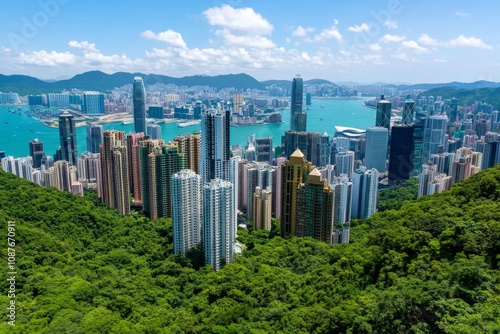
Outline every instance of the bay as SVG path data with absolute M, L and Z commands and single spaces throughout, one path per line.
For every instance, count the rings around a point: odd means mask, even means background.
M 0 151 L 5 151 L 6 156 L 20 157 L 29 155 L 29 141 L 36 138 L 43 142 L 46 154 L 53 155 L 59 146 L 59 133 L 57 128 L 51 128 L 27 116 L 22 111 L 21 115 L 9 112 L 9 109 L 27 109 L 27 106 L 0 106 Z M 326 131 L 331 137 L 335 132 L 334 126 L 343 126 L 364 129 L 375 124 L 374 116 L 375 110 L 362 106 L 364 100 L 341 100 L 313 99 L 311 106 L 307 106 L 307 131 L 323 133 Z M 255 134 L 256 138 L 273 136 L 273 146 L 281 144 L 281 137 L 290 127 L 290 111 L 287 109 L 282 111 L 283 123 L 248 126 L 231 127 L 231 145 L 239 144 L 245 147 L 248 136 Z M 181 128 L 175 123 L 160 124 L 163 139 L 167 141 L 171 140 L 178 135 L 200 131 L 200 125 Z M 123 125 L 119 122 L 103 124 L 103 130 L 117 130 L 129 133 L 133 132 L 133 124 Z M 77 140 L 78 154 L 86 150 L 86 127 L 77 127 Z

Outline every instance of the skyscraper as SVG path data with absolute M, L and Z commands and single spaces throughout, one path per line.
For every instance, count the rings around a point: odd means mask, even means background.
M 295 131 L 299 131 L 306 132 L 306 126 L 307 114 L 302 110 L 303 104 L 303 79 L 299 77 L 295 77 L 292 82 L 291 99 L 291 125 L 290 130 Z
M 221 110 L 211 109 L 202 113 L 201 130 L 202 131 L 200 169 L 200 174 L 204 182 L 210 182 L 210 180 L 218 178 L 229 181 L 230 139 L 230 121 L 231 115 L 229 109 Z
M 255 143 L 256 141 L 256 161 L 259 162 L 266 162 L 270 164 L 271 164 L 274 157 L 273 154 L 272 137 L 267 137 L 263 138 L 256 138 Z
M 321 134 L 317 132 L 303 132 L 291 131 L 287 130 L 284 137 L 282 137 L 282 144 L 284 147 L 284 152 L 285 156 L 291 156 L 297 148 L 305 155 L 306 159 L 316 166 L 320 166 L 321 158 L 322 149 L 321 151 L 322 139 Z
M 352 190 L 352 205 L 351 209 L 352 217 L 361 219 L 369 217 L 376 212 L 377 205 L 378 183 L 378 171 L 375 169 L 368 170 L 363 166 L 354 172 L 352 177 L 353 181 Z
M 205 263 L 213 266 L 216 271 L 220 269 L 226 264 L 232 262 L 233 257 L 234 241 L 236 235 L 235 206 L 233 202 L 235 198 L 233 184 L 227 181 L 219 179 L 213 179 L 203 185 L 203 242 L 205 258 Z
M 88 115 L 100 115 L 105 113 L 105 108 L 104 101 L 105 97 L 103 93 L 95 92 L 84 92 L 83 97 L 82 112 Z
M 408 180 L 413 168 L 413 143 L 414 127 L 411 125 L 396 125 L 391 128 L 391 139 L 389 159 L 388 177 L 390 182 Z
M 336 155 L 335 156 L 335 175 L 338 177 L 343 174 L 348 175 L 346 176 L 350 178 L 354 170 L 354 152 L 352 151 L 347 151 L 344 149 L 340 149 Z
M 440 153 L 444 150 L 446 138 L 446 133 L 447 119 L 446 115 L 432 115 L 427 118 L 425 124 L 423 141 L 422 152 L 422 164 L 427 162 L 432 154 Z
M 388 129 L 383 127 L 369 127 L 366 131 L 366 147 L 364 163 L 367 169 L 375 168 L 380 173 L 385 173 L 386 169 L 386 164 L 388 145 Z
M 87 145 L 87 151 L 91 152 L 92 153 L 99 153 L 99 147 L 103 140 L 103 130 L 102 125 L 92 124 L 88 125 L 87 125 L 86 129 L 87 135 L 86 141 Z
M 130 190 L 133 195 L 133 202 L 136 206 L 142 204 L 142 193 L 141 170 L 140 145 L 140 141 L 142 141 L 145 137 L 144 133 L 131 133 L 127 135 L 128 164 L 129 168 L 129 176 Z
M 415 106 L 415 102 L 411 99 L 410 95 L 407 95 L 406 99 L 404 102 L 403 110 L 402 115 L 402 124 L 405 125 L 409 125 L 413 124 L 414 110 Z
M 392 103 L 389 101 L 385 99 L 384 94 L 383 96 L 382 94 L 380 99 L 377 103 L 376 116 L 376 121 L 375 126 L 378 127 L 384 127 L 389 130 L 390 126 L 391 115 Z
M 140 168 L 141 178 L 140 176 L 141 183 L 142 199 L 143 211 L 146 216 L 150 217 L 150 207 L 156 203 L 156 193 L 150 193 L 149 189 L 151 182 L 155 182 L 148 168 L 149 164 L 149 155 L 154 152 L 155 148 L 160 146 L 164 144 L 164 140 L 153 140 L 149 139 L 147 140 L 142 140 L 139 142 L 140 146 Z
M 187 253 L 189 249 L 199 246 L 201 242 L 203 216 L 202 213 L 202 188 L 201 177 L 191 170 L 183 170 L 172 175 L 172 200 L 173 216 L 174 250 L 175 254 L 183 253 Z
M 77 154 L 76 131 L 74 117 L 66 111 L 59 115 L 59 132 L 60 142 L 61 156 L 62 160 L 66 160 L 72 165 L 76 165 L 77 161 Z
M 281 224 L 280 228 L 282 237 L 293 235 L 297 235 L 296 204 L 297 206 L 297 191 L 299 184 L 304 183 L 308 174 L 312 171 L 312 164 L 306 161 L 304 154 L 298 149 L 289 157 L 289 160 L 282 164 L 281 169 Z
M 313 237 L 314 239 L 328 243 L 332 243 L 332 235 L 334 220 L 334 191 L 328 184 L 326 180 L 322 179 L 319 171 L 315 167 L 307 176 L 305 182 L 298 185 L 295 209 L 296 209 L 296 236 L 300 236 Z
M 67 161 L 63 160 L 55 162 L 54 166 L 54 170 L 55 174 L 54 184 L 56 188 L 57 189 L 61 191 L 71 191 L 70 166 L 69 166 Z
M 200 174 L 199 166 L 200 160 L 201 142 L 201 138 L 200 134 L 187 134 L 174 137 L 174 142 L 176 142 L 178 147 L 179 153 L 183 153 L 186 161 L 186 168 L 194 171 L 195 173 Z
M 320 152 L 320 160 L 319 167 L 323 167 L 329 164 L 330 163 L 331 147 L 330 142 L 330 138 L 327 132 L 324 132 L 322 136 L 321 135 Z
M 102 201 L 109 207 L 116 208 L 119 214 L 124 215 L 130 214 L 130 204 L 129 200 L 130 190 L 129 181 L 128 158 L 124 132 L 116 131 L 112 130 L 103 132 L 103 142 L 100 146 L 101 165 L 102 185 Z
M 335 180 L 329 186 L 335 191 L 334 216 L 334 223 L 350 224 L 351 215 L 352 193 L 352 188 L 353 184 L 346 175 L 342 175 L 341 177 L 333 179 Z
M 261 187 L 256 187 L 253 196 L 253 229 L 265 229 L 269 231 L 271 230 L 272 216 L 271 217 L 272 205 L 272 192 L 271 188 L 262 189 Z
M 154 140 L 162 139 L 162 135 L 161 128 L 159 125 L 155 124 L 148 124 L 147 127 L 147 134 Z
M 246 170 L 247 174 L 246 181 L 246 185 L 245 189 L 247 193 L 244 196 L 245 203 L 244 207 L 246 208 L 247 218 L 248 220 L 253 221 L 253 201 L 255 189 L 256 187 L 260 187 L 262 189 L 270 188 L 272 191 L 272 183 L 274 171 L 272 167 L 265 163 L 259 163 L 257 164 L 249 164 L 249 168 Z
M 30 155 L 32 159 L 32 164 L 33 168 L 40 168 L 42 159 L 45 154 L 44 150 L 43 149 L 43 143 L 37 139 L 33 139 L 35 140 L 29 142 L 29 147 Z
M 148 214 L 151 221 L 161 217 L 172 217 L 172 175 L 184 169 L 185 168 L 184 155 L 179 153 L 175 145 L 162 145 L 154 147 L 153 151 L 147 157 L 147 163 L 145 169 L 149 175 L 148 182 L 143 189 L 143 193 L 147 192 L 149 196 L 149 202 L 143 202 L 143 211 Z
M 423 164 L 421 167 L 421 171 L 419 175 L 419 179 L 418 198 L 429 194 L 429 185 L 433 182 L 436 175 L 436 165 L 435 165 L 430 162 L 429 163 Z
M 133 81 L 133 96 L 134 128 L 136 133 L 142 132 L 146 134 L 146 99 L 144 83 L 142 78 L 137 76 Z

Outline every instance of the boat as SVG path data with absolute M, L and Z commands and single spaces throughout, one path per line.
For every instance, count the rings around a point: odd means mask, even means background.
M 320 117 L 321 122 L 323 119 L 323 117 Z
M 30 129 L 30 132 L 33 132 L 33 129 Z
M 132 120 L 125 120 L 127 121 L 122 121 L 122 123 L 120 124 L 125 125 L 132 124 L 135 122 Z
M 192 120 L 190 121 L 189 121 L 177 123 L 177 126 L 182 128 L 185 127 L 192 126 L 200 124 L 201 120 Z
M 4 121 L 5 124 L 8 124 L 8 121 Z
M 320 108 L 324 108 L 324 105 L 320 105 Z

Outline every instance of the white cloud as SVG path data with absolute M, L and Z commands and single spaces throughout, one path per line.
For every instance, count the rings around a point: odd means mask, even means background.
M 409 56 L 403 53 L 398 53 L 400 54 L 392 54 L 391 57 L 397 59 L 403 60 L 408 62 L 409 61 L 410 61 L 409 57 L 407 57 Z
M 384 23 L 387 28 L 392 29 L 398 29 L 398 25 L 396 21 L 392 20 L 386 20 Z
M 232 34 L 229 30 L 224 29 L 222 30 L 217 30 L 216 34 L 223 37 L 224 41 L 227 45 L 231 45 L 246 46 L 253 48 L 265 49 L 270 48 L 274 48 L 275 44 L 269 39 L 265 37 L 261 36 L 237 35 Z
M 315 42 L 324 41 L 330 39 L 335 39 L 338 41 L 342 41 L 343 37 L 336 26 L 332 26 L 332 27 L 325 29 L 323 29 L 320 33 L 315 35 L 314 38 L 309 40 L 310 41 L 317 41 Z
M 339 23 L 338 19 L 335 18 L 334 21 L 334 25 L 338 25 Z
M 382 50 L 381 46 L 377 43 L 373 44 L 372 43 L 369 47 L 371 51 L 378 52 L 380 52 Z
M 355 25 L 348 28 L 348 30 L 356 33 L 367 32 L 370 30 L 370 26 L 366 23 L 362 23 L 361 25 Z
M 419 45 L 416 41 L 411 40 L 409 41 L 404 41 L 401 43 L 401 47 L 405 49 L 409 49 L 417 53 L 421 53 L 420 54 L 429 52 L 429 50 Z
M 438 41 L 435 39 L 434 39 L 427 34 L 423 34 L 419 37 L 418 42 L 418 43 L 428 46 L 436 46 L 438 45 Z
M 52 51 L 48 52 L 45 50 L 39 50 L 41 51 L 21 52 L 17 55 L 20 64 L 30 65 L 45 66 L 50 66 L 71 65 L 76 63 L 77 57 L 73 54 L 69 52 L 62 52 Z
M 456 10 L 455 15 L 460 17 L 463 18 L 467 18 L 471 15 L 469 14 L 470 13 L 457 11 Z
M 386 43 L 398 43 L 404 40 L 405 38 L 405 36 L 401 36 L 388 34 L 385 34 L 380 40 L 381 42 Z
M 99 50 L 95 47 L 95 43 L 90 43 L 87 41 L 78 42 L 73 40 L 68 43 L 68 46 L 81 50 L 85 52 L 99 52 Z
M 491 50 L 494 48 L 492 46 L 485 43 L 485 42 L 478 38 L 474 37 L 467 37 L 463 35 L 461 35 L 456 38 L 449 41 L 449 45 L 452 47 L 462 47 L 477 48 Z
M 181 34 L 170 29 L 163 32 L 157 33 L 155 33 L 150 30 L 145 30 L 147 31 L 142 32 L 140 36 L 147 39 L 152 39 L 167 43 L 168 44 L 175 47 L 179 47 L 183 48 L 187 47 L 186 43 L 185 43 Z
M 208 21 L 210 25 L 223 27 L 233 33 L 255 35 L 270 34 L 274 27 L 265 19 L 251 8 L 240 8 L 236 9 L 229 5 L 222 5 L 224 6 L 209 8 L 203 13 Z
M 434 59 L 434 62 L 439 63 L 446 63 L 449 61 L 442 59 Z
M 310 28 L 305 28 L 301 26 L 300 25 L 297 29 L 292 32 L 292 36 L 302 37 L 306 37 L 308 34 L 313 32 L 314 30 L 314 28 L 308 27 Z

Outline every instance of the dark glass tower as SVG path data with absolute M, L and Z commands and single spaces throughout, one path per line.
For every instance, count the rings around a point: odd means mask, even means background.
M 35 140 L 29 142 L 29 147 L 30 155 L 32 159 L 32 162 L 33 168 L 40 168 L 41 166 L 42 157 L 46 154 L 45 153 L 43 149 L 43 143 L 37 139 L 33 139 Z
M 413 119 L 415 103 L 408 94 L 407 97 L 404 103 L 402 118 L 402 124 L 404 125 L 408 125 L 413 124 Z
M 302 111 L 303 103 L 303 79 L 299 77 L 295 77 L 292 82 L 291 101 L 291 130 L 295 131 L 299 131 L 306 132 L 306 113 Z
M 86 138 L 87 144 L 87 151 L 91 152 L 92 153 L 99 153 L 99 147 L 103 140 L 103 129 L 101 125 L 97 125 L 93 124 L 95 125 L 87 125 L 87 140 Z
M 71 165 L 76 166 L 77 160 L 77 154 L 76 131 L 74 117 L 66 111 L 59 115 L 59 130 L 60 140 L 61 160 L 67 160 Z
M 376 122 L 375 126 L 380 127 L 384 127 L 388 129 L 389 130 L 390 129 L 390 125 L 391 113 L 392 106 L 391 102 L 385 99 L 384 95 L 381 95 L 381 97 L 377 104 L 376 115 Z
M 414 127 L 410 125 L 398 125 L 391 128 L 391 135 L 388 176 L 390 182 L 408 180 L 413 169 L 413 159 Z
M 146 134 L 146 99 L 144 83 L 142 77 L 135 77 L 133 83 L 133 98 L 134 120 L 134 124 L 135 132 L 138 133 L 142 132 Z

